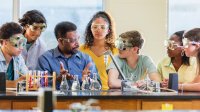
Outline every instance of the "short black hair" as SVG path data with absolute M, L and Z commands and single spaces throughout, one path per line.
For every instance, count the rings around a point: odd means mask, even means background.
M 0 39 L 8 39 L 12 36 L 16 34 L 22 33 L 22 31 L 23 31 L 21 26 L 18 24 L 14 22 L 9 22 L 4 24 L 3 24 L 0 29 Z
M 74 23 L 66 21 L 64 21 L 59 23 L 55 26 L 54 33 L 56 37 L 56 39 L 62 38 L 66 36 L 65 35 L 67 32 L 76 31 L 77 27 Z
M 40 11 L 36 10 L 31 10 L 29 11 L 28 11 L 24 14 L 22 18 L 20 19 L 19 20 L 20 25 L 24 27 L 24 26 L 28 24 L 28 25 L 32 25 L 34 23 L 45 23 L 46 25 L 46 20 L 44 16 Z

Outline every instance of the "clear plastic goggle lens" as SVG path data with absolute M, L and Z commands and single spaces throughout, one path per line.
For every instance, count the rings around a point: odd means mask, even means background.
M 20 36 L 12 36 L 10 39 L 11 44 L 15 47 L 18 48 L 24 48 L 26 46 L 27 40 L 23 35 L 18 35 Z
M 29 25 L 29 29 L 30 27 L 31 31 L 35 31 L 40 30 L 42 33 L 46 28 L 46 24 L 44 23 L 34 23 L 31 25 Z
M 175 50 L 177 48 L 182 48 L 182 46 L 178 45 L 178 44 L 171 40 L 165 40 L 164 42 L 164 46 L 170 49 L 171 50 Z
M 92 24 L 91 27 L 91 29 L 95 30 L 100 29 L 104 30 L 108 29 L 108 25 L 100 24 Z

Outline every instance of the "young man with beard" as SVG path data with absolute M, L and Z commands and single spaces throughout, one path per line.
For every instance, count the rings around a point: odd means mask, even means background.
M 55 71 L 57 75 L 56 84 L 56 88 L 59 89 L 60 84 L 62 77 L 62 75 L 66 75 L 68 80 L 68 84 L 70 88 L 71 87 L 73 80 L 73 76 L 78 74 L 79 78 L 79 82 L 82 83 L 82 80 L 86 77 L 92 77 L 93 73 L 97 73 L 97 69 L 90 56 L 81 52 L 78 50 L 79 46 L 79 36 L 77 33 L 76 29 L 77 29 L 76 25 L 70 22 L 65 21 L 57 24 L 54 30 L 55 35 L 58 42 L 58 46 L 54 49 L 49 50 L 39 57 L 38 64 L 37 68 L 40 70 L 45 70 L 49 72 L 51 74 Z M 98 80 L 100 81 L 99 77 L 98 75 Z

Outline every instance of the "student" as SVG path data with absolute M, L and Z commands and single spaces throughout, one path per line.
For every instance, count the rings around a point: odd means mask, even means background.
M 91 56 L 95 63 L 99 72 L 102 83 L 102 88 L 103 90 L 107 90 L 109 89 L 108 84 L 108 76 L 106 72 L 106 66 L 108 66 L 109 65 L 111 60 L 110 57 L 106 57 L 102 54 L 106 51 L 109 50 L 111 50 L 113 55 L 118 54 L 118 51 L 114 44 L 115 38 L 115 33 L 113 20 L 109 14 L 103 11 L 100 11 L 96 13 L 89 22 L 86 28 L 85 35 L 85 44 L 80 47 L 80 50 Z
M 192 29 L 185 33 L 184 36 L 185 38 L 183 40 L 184 49 L 186 56 L 191 57 L 196 57 L 197 61 L 197 63 L 196 76 L 192 82 L 179 84 L 179 90 L 190 91 L 200 91 L 200 28 L 195 28 L 193 29 Z
M 46 45 L 42 40 L 40 36 L 42 32 L 46 29 L 47 25 L 46 24 L 46 20 L 42 13 L 40 11 L 36 10 L 30 10 L 25 13 L 21 19 L 19 19 L 19 22 L 23 28 L 23 35 L 27 38 L 27 42 L 26 47 L 22 52 L 22 55 L 28 68 L 31 70 L 35 70 L 37 65 L 38 59 L 39 56 L 43 54 L 46 50 Z
M 0 40 L 1 44 L 0 51 L 0 72 L 5 72 L 6 74 L 6 87 L 16 87 L 17 82 L 23 80 L 25 80 L 25 76 L 28 71 L 23 58 L 20 54 L 25 46 L 27 41 L 25 37 L 22 34 L 22 30 L 21 26 L 16 23 L 12 22 L 3 24 L 0 30 Z
M 156 67 L 152 61 L 148 56 L 142 55 L 139 54 L 141 48 L 142 48 L 144 41 L 144 40 L 141 35 L 138 31 L 128 31 L 124 33 L 123 33 L 118 37 L 121 37 L 117 40 L 118 42 L 119 55 L 115 57 L 116 60 L 123 73 L 124 74 L 126 79 L 128 79 L 132 81 L 137 81 L 142 79 L 146 77 L 147 73 L 148 74 L 150 79 L 156 81 L 160 81 L 160 78 L 158 73 Z M 121 86 L 121 81 L 122 81 L 118 71 L 113 63 L 113 61 L 108 68 L 109 87 L 112 88 L 120 88 Z
M 160 75 L 161 75 L 161 79 L 164 81 L 162 83 L 163 87 L 167 87 L 168 83 L 169 75 L 169 73 L 178 73 L 178 82 L 181 83 L 189 82 L 193 81 L 196 76 L 196 61 L 194 58 L 190 58 L 185 55 L 183 47 L 182 38 L 183 40 L 183 35 L 184 31 L 177 31 L 179 32 L 175 32 L 170 38 L 170 39 L 165 41 L 165 45 L 166 43 L 168 57 L 166 57 L 159 63 L 157 68 Z
M 60 84 L 62 76 L 63 75 L 67 75 L 69 87 L 71 87 L 73 80 L 73 75 L 78 75 L 79 77 L 79 82 L 82 83 L 82 82 L 85 78 L 86 77 L 92 77 L 93 73 L 97 73 L 98 72 L 95 65 L 92 61 L 91 57 L 88 55 L 83 53 L 78 50 L 79 46 L 78 39 L 79 41 L 79 36 L 76 30 L 77 28 L 75 24 L 65 21 L 67 22 L 61 22 L 57 24 L 54 30 L 55 35 L 58 42 L 58 46 L 54 49 L 49 50 L 39 57 L 37 69 L 45 71 L 47 71 L 51 74 L 55 71 L 57 75 L 57 89 L 59 89 Z M 100 82 L 99 76 L 98 78 L 99 82 Z

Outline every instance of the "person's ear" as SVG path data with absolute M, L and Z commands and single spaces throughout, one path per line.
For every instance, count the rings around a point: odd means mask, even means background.
M 200 44 L 195 44 L 196 48 L 199 49 L 200 49 Z
M 59 38 L 58 40 L 58 44 L 63 44 L 62 38 Z
M 23 27 L 25 31 L 27 30 L 29 26 L 27 25 L 26 25 Z
M 138 47 L 133 47 L 132 50 L 133 48 L 133 52 L 138 53 L 139 49 Z
M 110 32 L 110 29 L 107 30 L 107 36 Z

